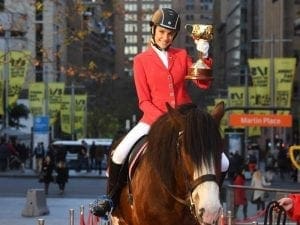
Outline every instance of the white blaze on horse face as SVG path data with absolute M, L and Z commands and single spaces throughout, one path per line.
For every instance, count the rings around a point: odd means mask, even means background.
M 194 190 L 192 194 L 193 201 L 195 205 L 195 211 L 197 215 L 199 222 L 202 222 L 208 224 L 212 224 L 216 222 L 219 216 L 221 208 L 221 205 L 219 197 L 219 187 L 217 183 L 213 181 L 206 181 L 197 186 Z M 201 171 L 197 168 L 195 168 L 194 176 L 194 180 L 195 180 L 201 176 L 207 174 L 215 174 L 214 168 L 207 168 L 206 166 L 202 166 Z M 201 216 L 201 212 L 203 212 L 202 218 L 200 218 Z M 213 165 L 215 164 L 210 164 Z

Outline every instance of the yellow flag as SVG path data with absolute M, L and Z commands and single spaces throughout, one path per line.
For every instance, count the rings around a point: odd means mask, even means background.
M 40 82 L 36 83 L 30 83 L 29 86 L 29 106 L 30 110 L 33 115 L 34 116 L 43 115 L 44 113 L 44 105 L 45 87 L 44 83 Z
M 4 91 L 5 91 L 4 86 L 5 84 L 4 82 L 5 78 L 4 80 L 3 66 L 5 61 L 4 58 L 4 52 L 2 51 L 0 51 L 0 71 L 1 81 L 0 98 L 0 115 L 4 115 Z
M 86 107 L 87 99 L 87 95 L 75 95 L 75 130 L 77 138 L 84 138 L 85 119 Z
M 244 107 L 245 105 L 245 87 L 239 86 L 232 86 L 228 87 L 228 106 L 231 107 Z M 243 110 L 234 110 L 235 113 L 243 113 Z
M 61 128 L 64 133 L 71 134 L 71 96 L 69 95 L 64 95 L 62 96 L 61 109 L 61 117 L 60 115 L 61 121 Z
M 26 50 L 22 51 L 11 51 L 10 54 L 9 68 L 9 72 L 8 83 L 9 81 L 8 90 L 8 104 L 11 105 L 15 103 L 16 103 L 24 83 L 26 74 L 27 74 L 29 61 L 30 52 Z
M 48 105 L 50 120 L 50 124 L 53 125 L 56 120 L 57 120 L 61 106 L 62 101 L 64 93 L 65 84 L 61 82 L 54 82 L 52 83 L 48 83 Z
M 275 82 L 275 106 L 282 107 L 291 107 L 291 103 L 293 84 L 295 72 L 296 64 L 296 59 L 294 58 L 275 58 L 274 62 Z M 290 112 L 288 111 L 283 111 L 278 113 L 282 114 L 286 114 Z
M 4 96 L 4 84 L 3 80 L 0 80 L 0 115 L 4 115 L 4 100 L 3 102 Z
M 248 59 L 248 62 L 250 71 L 251 79 L 252 77 L 253 86 L 268 87 L 269 87 L 270 66 L 270 59 L 268 58 L 256 58 L 252 59 Z

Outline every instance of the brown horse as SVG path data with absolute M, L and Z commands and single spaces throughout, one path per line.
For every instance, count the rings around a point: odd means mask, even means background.
M 215 108 L 211 114 L 199 109 L 193 104 L 184 105 L 176 109 L 168 108 L 168 112 L 159 118 L 152 126 L 148 136 L 148 140 L 147 149 L 137 167 L 131 180 L 122 191 L 119 204 L 112 214 L 112 225 L 174 225 L 213 224 L 217 221 L 221 208 L 219 196 L 219 191 L 218 180 L 220 176 L 221 154 L 222 142 L 219 130 L 219 123 L 224 113 L 224 103 L 219 103 Z

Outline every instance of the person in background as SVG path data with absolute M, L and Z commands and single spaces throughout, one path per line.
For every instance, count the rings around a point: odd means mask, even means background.
M 65 189 L 65 185 L 68 181 L 69 175 L 69 170 L 65 162 L 65 161 L 60 160 L 62 161 L 57 162 L 56 169 L 57 174 L 56 178 L 56 182 L 58 185 L 60 192 L 61 195 L 64 194 Z
M 42 168 L 43 158 L 44 160 L 45 155 L 45 151 L 43 142 L 39 142 L 41 143 L 38 143 L 36 147 L 34 149 L 33 156 L 35 156 L 36 168 L 36 172 L 39 173 L 41 172 Z
M 4 137 L 1 137 L 0 144 L 0 171 L 3 172 L 1 171 L 6 171 L 9 165 L 10 152 L 6 144 L 6 141 Z
M 83 139 L 81 143 L 80 149 L 77 155 L 78 159 L 78 165 L 77 172 L 80 172 L 84 167 L 87 171 L 87 172 L 89 171 L 88 154 L 88 150 L 86 142 Z
M 284 208 L 287 213 L 287 214 L 291 220 L 297 221 L 299 224 L 300 220 L 300 194 L 290 194 L 286 197 L 282 198 L 278 200 L 279 205 L 280 205 Z
M 92 144 L 89 149 L 89 154 L 90 164 L 90 168 L 91 170 L 96 169 L 96 158 L 95 156 L 97 147 L 96 146 L 95 141 L 93 141 Z
M 237 213 L 240 206 L 242 206 L 243 210 L 244 221 L 247 217 L 247 213 L 248 203 L 246 195 L 246 190 L 241 188 L 235 188 L 234 191 L 234 218 L 237 218 Z M 243 173 L 243 169 L 240 169 L 236 174 L 233 180 L 233 185 L 239 185 L 244 186 L 246 181 L 245 177 Z
M 53 175 L 52 175 L 54 168 L 54 163 L 52 161 L 50 156 L 48 155 L 47 155 L 43 158 L 42 163 L 41 171 L 39 177 L 39 181 L 40 183 L 44 183 L 44 188 L 46 196 L 47 195 L 49 190 L 49 187 L 50 183 L 54 181 Z
M 266 181 L 265 178 L 260 170 L 256 170 L 252 175 L 251 186 L 255 188 L 262 188 L 265 186 L 270 186 L 271 184 L 271 183 Z M 252 200 L 251 198 L 251 202 L 257 205 L 257 211 L 261 210 L 260 209 L 264 210 L 265 208 L 265 191 L 261 190 L 254 190 Z
M 119 179 L 123 165 L 131 148 L 139 139 L 148 134 L 151 124 L 167 111 L 166 103 L 175 108 L 182 104 L 191 103 L 192 100 L 187 90 L 186 81 L 186 76 L 190 67 L 192 66 L 192 60 L 188 55 L 185 49 L 171 47 L 181 27 L 181 20 L 179 15 L 175 10 L 168 8 L 162 8 L 155 11 L 149 23 L 152 37 L 150 41 L 148 49 L 135 56 L 133 62 L 133 67 L 134 81 L 137 93 L 139 107 L 143 113 L 141 120 L 131 129 L 113 151 L 112 156 L 108 156 L 110 162 L 107 193 L 108 195 L 98 204 L 97 208 L 93 213 L 98 216 L 106 216 L 106 214 L 115 208 L 118 203 L 120 191 L 124 182 Z M 191 81 L 200 89 L 209 89 L 213 79 L 195 79 Z M 229 162 L 226 155 L 222 154 L 222 165 L 225 165 L 222 172 L 227 171 Z M 209 56 L 203 60 L 208 68 L 212 68 L 212 60 Z

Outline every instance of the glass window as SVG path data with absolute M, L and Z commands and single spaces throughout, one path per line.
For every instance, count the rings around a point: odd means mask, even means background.
M 127 55 L 131 54 L 134 55 L 138 53 L 138 49 L 137 46 L 125 46 L 124 49 L 124 54 Z
M 142 4 L 142 10 L 145 11 L 149 11 L 147 12 L 152 11 L 154 10 L 154 5 L 152 4 Z
M 124 31 L 127 32 L 137 32 L 137 24 L 130 24 L 126 23 L 124 27 Z
M 126 12 L 127 11 L 132 12 L 136 12 L 137 10 L 137 4 L 125 4 L 124 8 Z
M 162 8 L 172 8 L 172 4 L 159 4 L 159 7 Z
M 150 34 L 148 35 L 142 35 L 142 40 L 143 44 L 145 44 L 149 43 L 150 39 L 151 39 L 151 35 Z
M 143 23 L 142 26 L 142 32 L 149 32 L 150 34 L 151 29 L 149 23 Z
M 134 43 L 137 43 L 137 35 L 125 35 L 125 43 L 132 43 L 130 44 Z
M 194 17 L 194 15 L 192 14 L 188 14 L 185 16 L 187 21 L 191 21 L 195 20 Z
M 150 14 L 144 13 L 143 16 L 143 20 L 147 21 L 151 21 L 152 17 L 152 14 Z
M 137 14 L 125 14 L 124 18 L 126 22 L 127 21 L 137 21 Z

